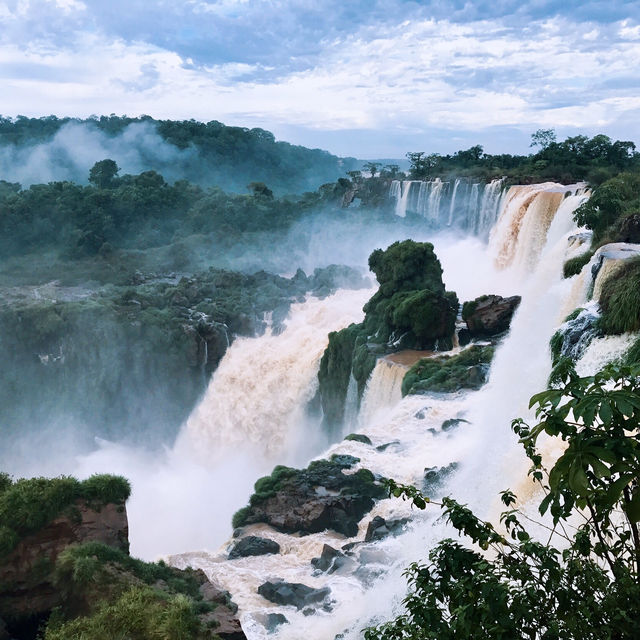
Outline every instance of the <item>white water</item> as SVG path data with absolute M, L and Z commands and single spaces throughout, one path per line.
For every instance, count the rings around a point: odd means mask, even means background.
M 318 449 L 319 441 L 314 441 L 315 435 L 320 433 L 317 419 L 307 430 L 299 428 L 305 421 L 305 407 L 317 391 L 317 373 L 320 359 L 328 342 L 328 333 L 362 319 L 362 307 L 372 294 L 371 290 L 348 291 L 344 290 L 323 300 L 313 299 L 293 305 L 284 330 L 279 336 L 268 332 L 260 338 L 242 338 L 235 341 L 215 372 L 204 397 L 190 417 L 177 442 L 177 449 L 189 449 L 204 462 L 215 464 L 231 450 L 238 448 L 259 452 L 269 460 L 284 462 L 302 461 Z
M 488 384 L 478 392 L 399 398 L 400 366 L 381 361 L 376 367 L 363 398 L 357 429 L 372 440 L 373 446 L 347 440 L 331 447 L 322 457 L 338 452 L 360 458 L 359 466 L 401 481 L 420 485 L 425 467 L 443 467 L 454 461 L 461 463 L 460 471 L 447 481 L 446 492 L 469 504 L 482 515 L 493 518 L 498 514 L 497 491 L 512 486 L 532 498 L 530 484 L 526 478 L 527 462 L 509 427 L 512 417 L 532 418 L 527 408 L 529 396 L 545 387 L 550 368 L 548 341 L 561 320 L 574 283 L 561 277 L 562 262 L 578 250 L 570 239 L 576 231 L 571 213 L 588 196 L 575 187 L 567 198 L 560 184 L 518 188 L 503 199 L 501 216 L 488 250 L 476 239 L 433 238 L 448 288 L 456 290 L 463 301 L 485 293 L 522 294 L 522 302 L 514 317 L 509 335 L 497 350 Z M 432 543 L 452 532 L 435 520 L 437 508 L 414 514 L 402 500 L 383 500 L 362 520 L 357 540 L 362 540 L 367 524 L 374 516 L 414 518 L 406 534 L 357 548 L 354 559 L 363 566 L 359 573 L 313 574 L 309 559 L 319 555 L 325 542 L 338 549 L 347 540 L 331 531 L 299 538 L 275 532 L 264 525 L 252 526 L 245 532 L 274 538 L 282 545 L 282 554 L 226 561 L 225 549 L 215 554 L 182 554 L 171 559 L 176 565 L 196 564 L 212 574 L 231 591 L 240 607 L 242 625 L 251 640 L 268 638 L 260 615 L 279 610 L 290 620 L 269 638 L 325 640 L 343 632 L 346 639 L 361 638 L 360 628 L 374 621 L 382 621 L 397 613 L 406 587 L 402 572 L 409 562 L 424 558 Z M 332 613 L 318 611 L 311 619 L 289 607 L 277 607 L 258 596 L 256 589 L 264 580 L 276 578 L 331 588 Z M 625 351 L 633 337 L 625 336 L 592 343 L 578 365 L 587 372 Z M 446 433 L 440 428 L 445 419 L 463 417 L 470 422 Z
M 465 179 L 458 178 L 452 183 L 437 178 L 430 181 L 392 181 L 389 191 L 389 197 L 395 204 L 395 214 L 402 218 L 410 211 L 424 218 L 432 229 L 442 229 L 453 226 L 464 229 L 482 238 L 486 237 L 498 214 L 504 193 L 503 179 L 496 179 L 485 185 L 479 183 L 471 184 Z
M 322 300 L 314 298 L 293 305 L 284 330 L 278 337 L 269 333 L 257 338 L 237 339 L 225 355 L 202 401 L 193 413 L 173 449 L 167 449 L 162 455 L 104 441 L 100 442 L 98 450 L 78 459 L 72 473 L 81 478 L 97 473 L 115 473 L 129 477 L 133 490 L 128 505 L 132 554 L 147 559 L 194 549 L 215 549 L 231 534 L 231 519 L 234 512 L 245 504 L 255 481 L 272 470 L 276 463 L 302 464 L 327 446 L 316 418 L 305 416 L 305 406 L 316 390 L 319 360 L 327 345 L 329 333 L 361 320 L 363 303 L 373 294 L 370 290 L 344 290 Z M 66 467 L 57 472 L 70 472 Z

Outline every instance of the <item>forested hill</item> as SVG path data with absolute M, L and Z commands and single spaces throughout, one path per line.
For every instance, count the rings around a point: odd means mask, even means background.
M 94 162 L 111 157 L 128 174 L 154 169 L 170 180 L 187 179 L 203 186 L 218 185 L 227 191 L 246 192 L 247 183 L 256 181 L 265 182 L 276 194 L 299 193 L 316 190 L 322 183 L 332 182 L 349 170 L 358 168 L 360 163 L 354 158 L 340 158 L 320 149 L 311 149 L 275 140 L 273 133 L 257 128 L 230 127 L 216 121 L 211 122 L 156 120 L 150 116 L 132 117 L 111 115 L 84 119 L 55 117 L 29 118 L 20 115 L 15 118 L 0 117 L 0 179 L 25 185 L 64 180 L 84 182 Z

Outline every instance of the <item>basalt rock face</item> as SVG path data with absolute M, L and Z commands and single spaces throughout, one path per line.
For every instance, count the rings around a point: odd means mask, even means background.
M 358 461 L 348 456 L 340 456 L 332 459 L 312 462 L 307 469 L 299 470 L 277 466 L 272 475 L 258 480 L 249 505 L 234 516 L 234 526 L 264 522 L 283 532 L 308 534 L 330 529 L 347 536 L 355 536 L 358 531 L 358 521 L 373 508 L 375 500 L 387 496 L 385 491 L 369 470 L 361 469 L 354 473 L 343 473 Z
M 513 296 L 506 298 L 496 295 L 485 295 L 463 304 L 462 316 L 468 327 L 472 338 L 489 338 L 494 337 L 508 330 L 513 315 L 521 300 L 521 296 Z
M 128 551 L 128 527 L 126 510 L 123 505 L 107 504 L 96 510 L 90 508 L 82 501 L 77 501 L 74 515 L 66 515 L 56 518 L 37 532 L 22 539 L 8 556 L 0 562 L 0 616 L 9 617 L 38 614 L 49 611 L 62 603 L 62 594 L 52 581 L 52 572 L 58 555 L 70 545 L 85 542 L 99 542 L 123 551 Z

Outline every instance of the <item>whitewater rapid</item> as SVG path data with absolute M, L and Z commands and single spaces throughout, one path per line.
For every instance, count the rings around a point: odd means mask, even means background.
M 368 382 L 357 419 L 349 425 L 372 440 L 372 445 L 347 440 L 330 446 L 320 457 L 328 457 L 335 453 L 353 455 L 361 460 L 353 469 L 368 468 L 377 474 L 421 486 L 426 469 L 457 464 L 458 468 L 435 493 L 447 492 L 489 518 L 497 513 L 497 492 L 510 486 L 525 488 L 527 462 L 509 427 L 512 417 L 530 418 L 527 399 L 545 386 L 550 369 L 548 341 L 562 320 L 561 311 L 572 290 L 572 281 L 562 279 L 562 264 L 572 253 L 570 238 L 577 232 L 571 213 L 589 196 L 583 188 L 547 184 L 514 188 L 500 195 L 501 213 L 487 246 L 472 238 L 434 237 L 435 250 L 443 265 L 446 287 L 457 292 L 461 302 L 488 293 L 522 296 L 522 302 L 513 319 L 509 335 L 497 349 L 487 386 L 478 391 L 401 398 L 400 387 L 406 366 L 381 359 Z M 378 514 L 385 518 L 410 518 L 405 534 L 355 548 L 353 557 L 360 570 L 329 575 L 313 572 L 310 560 L 320 555 L 324 543 L 338 549 L 348 540 L 330 531 L 299 538 L 276 532 L 265 525 L 248 526 L 243 534 L 263 535 L 280 542 L 282 554 L 226 560 L 226 545 L 216 553 L 199 552 L 173 556 L 170 561 L 178 566 L 200 566 L 230 590 L 239 606 L 244 631 L 251 640 L 270 638 L 324 640 L 340 633 L 345 640 L 361 637 L 361 627 L 397 615 L 406 587 L 402 571 L 410 562 L 425 558 L 430 546 L 452 532 L 439 520 L 436 507 L 418 513 L 402 500 L 381 500 L 361 522 L 357 540 L 362 540 L 369 521 Z M 291 607 L 277 607 L 256 594 L 261 583 L 277 578 L 331 589 L 332 612 L 318 610 L 311 619 Z M 264 626 L 265 613 L 284 613 L 288 622 L 269 635 Z M 584 370 L 594 367 L 611 345 L 585 352 Z M 456 428 L 442 430 L 450 419 L 463 419 Z M 628 341 L 618 340 L 615 345 L 621 354 Z

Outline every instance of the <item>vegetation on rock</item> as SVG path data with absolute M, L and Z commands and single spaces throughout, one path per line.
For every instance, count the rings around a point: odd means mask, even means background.
M 598 324 L 601 330 L 607 335 L 618 334 L 640 330 L 640 258 L 634 258 L 625 261 L 604 283 L 599 301 L 602 313 Z
M 0 473 L 0 531 L 0 559 L 11 552 L 20 539 L 39 530 L 58 516 L 68 511 L 72 513 L 77 501 L 82 501 L 92 509 L 98 509 L 107 504 L 123 505 L 129 497 L 131 489 L 128 481 L 124 477 L 107 475 L 94 475 L 83 481 L 67 476 L 52 479 L 40 477 L 13 481 L 7 474 Z
M 380 285 L 378 290 L 364 306 L 365 318 L 363 322 L 330 334 L 328 346 L 321 360 L 319 376 L 321 398 L 326 422 L 331 429 L 341 424 L 350 376 L 355 376 L 360 398 L 379 355 L 408 348 L 417 349 L 433 349 L 437 346 L 450 348 L 458 309 L 458 301 L 455 292 L 446 292 L 442 277 L 442 269 L 431 244 L 406 240 L 394 243 L 385 250 L 377 249 L 370 255 L 369 264 Z
M 414 364 L 404 376 L 402 384 L 402 395 L 406 395 L 430 392 L 452 392 L 464 389 L 478 389 L 484 384 L 494 351 L 494 346 L 485 346 L 473 345 L 453 356 L 443 355 L 423 358 Z

